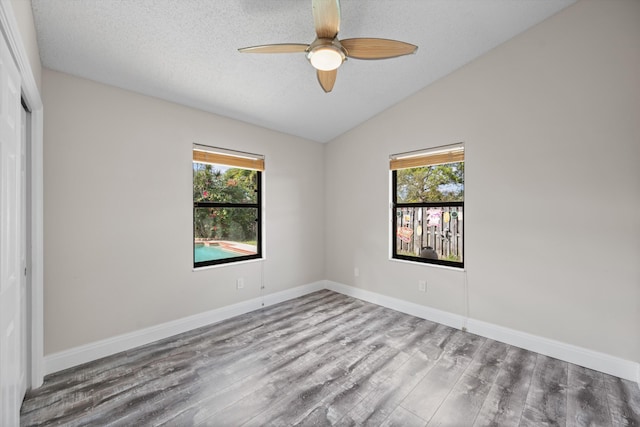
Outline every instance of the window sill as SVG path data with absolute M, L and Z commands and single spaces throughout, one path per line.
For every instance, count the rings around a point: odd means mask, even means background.
M 264 261 L 266 257 L 259 258 L 241 261 L 212 265 L 200 267 L 192 267 L 192 272 L 197 272 L 207 270 L 227 267 L 231 267 L 246 264 L 260 262 Z
M 457 267 L 435 264 L 427 263 L 412 261 L 405 260 L 389 257 L 389 261 L 413 265 L 429 267 L 443 269 L 458 272 L 466 272 L 466 267 Z

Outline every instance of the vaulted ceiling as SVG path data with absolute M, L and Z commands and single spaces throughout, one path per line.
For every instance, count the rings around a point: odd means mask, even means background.
M 420 46 L 416 54 L 379 61 L 349 59 L 339 69 L 336 83 L 332 93 L 324 93 L 317 82 L 315 72 L 303 53 L 263 55 L 238 53 L 237 48 L 270 43 L 311 43 L 315 37 L 311 0 L 31 0 L 42 62 L 44 67 L 182 104 L 319 142 L 329 141 L 570 5 L 576 0 L 341 0 L 340 38 L 375 37 L 401 40 Z

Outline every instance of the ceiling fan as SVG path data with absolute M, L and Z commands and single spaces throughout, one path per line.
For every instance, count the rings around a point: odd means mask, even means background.
M 366 59 L 386 59 L 415 53 L 417 46 L 400 41 L 376 38 L 355 38 L 340 40 L 337 37 L 340 25 L 340 9 L 339 0 L 312 0 L 312 9 L 317 38 L 310 44 L 298 44 L 290 43 L 262 45 L 237 49 L 243 53 L 292 53 L 305 52 L 307 58 L 316 70 L 319 83 L 326 93 L 333 89 L 337 74 L 337 70 L 347 58 Z

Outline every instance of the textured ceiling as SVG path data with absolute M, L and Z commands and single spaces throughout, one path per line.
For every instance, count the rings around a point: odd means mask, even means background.
M 333 92 L 325 94 L 316 81 L 315 71 L 302 54 L 240 54 L 236 48 L 271 43 L 311 43 L 315 37 L 310 0 L 31 0 L 42 62 L 45 67 L 175 102 L 319 142 L 326 142 L 345 132 L 571 4 L 576 0 L 341 0 L 342 20 L 339 38 L 376 37 L 401 40 L 420 46 L 416 54 L 387 60 L 369 61 L 350 59 L 340 67 Z

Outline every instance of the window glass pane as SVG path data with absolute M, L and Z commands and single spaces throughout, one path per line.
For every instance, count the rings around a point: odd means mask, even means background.
M 254 204 L 257 203 L 257 171 L 220 165 L 216 165 L 197 163 L 193 163 L 194 202 L 242 203 Z
M 397 170 L 397 198 L 396 203 L 444 202 L 464 200 L 464 162 L 458 162 L 432 166 L 427 166 L 404 169 Z
M 463 256 L 464 229 L 463 224 L 463 205 L 456 206 L 403 207 L 395 209 L 396 223 L 395 249 L 396 255 L 463 263 Z
M 258 209 L 254 208 L 235 207 L 231 208 L 194 208 L 194 258 L 196 263 L 224 259 L 254 255 L 258 253 L 257 247 L 258 235 Z

